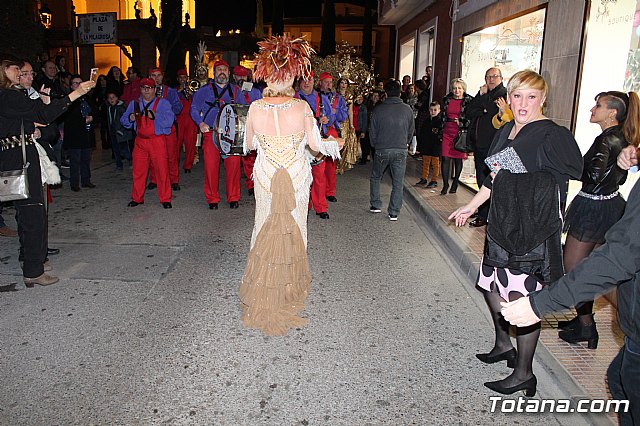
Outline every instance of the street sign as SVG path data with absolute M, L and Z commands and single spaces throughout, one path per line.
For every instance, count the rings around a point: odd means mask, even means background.
M 77 29 L 78 33 L 78 44 L 114 44 L 116 41 L 117 17 L 117 13 L 94 13 L 92 14 L 83 14 L 77 15 L 78 21 Z

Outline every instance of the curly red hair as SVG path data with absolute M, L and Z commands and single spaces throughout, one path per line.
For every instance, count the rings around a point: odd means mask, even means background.
M 290 39 L 287 35 L 282 36 L 271 36 L 257 43 L 259 47 L 259 52 L 256 56 L 256 70 L 253 75 L 254 80 L 267 79 L 276 82 L 282 82 L 293 77 L 297 77 L 308 78 L 311 73 L 311 63 L 310 58 L 315 52 L 308 42 L 303 38 Z

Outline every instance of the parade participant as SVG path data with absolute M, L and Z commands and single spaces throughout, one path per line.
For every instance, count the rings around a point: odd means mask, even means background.
M 242 319 L 244 327 L 260 329 L 265 335 L 285 335 L 290 328 L 297 328 L 306 324 L 307 320 L 299 315 L 310 290 L 311 276 L 306 248 L 309 187 L 311 180 L 311 168 L 305 154 L 306 144 L 313 150 L 339 158 L 340 142 L 333 140 L 321 140 L 313 112 L 305 102 L 292 98 L 294 77 L 310 78 L 311 66 L 309 58 L 313 51 L 304 39 L 289 40 L 288 36 L 276 36 L 259 43 L 260 51 L 256 58 L 256 78 L 266 80 L 264 98 L 253 103 L 247 116 L 244 151 L 257 149 L 259 153 L 255 164 L 256 198 L 255 220 L 248 259 L 239 292 L 243 312 Z
M 233 68 L 235 82 L 241 90 L 243 96 L 248 105 L 254 101 L 262 98 L 262 94 L 260 90 L 251 83 L 248 83 L 249 70 L 239 65 Z M 254 164 L 256 157 L 256 151 L 254 150 L 241 157 L 241 161 L 245 177 L 245 186 L 249 195 L 254 195 L 254 182 L 252 177 Z
M 180 153 L 175 122 L 171 129 L 171 133 L 166 139 L 167 152 L 169 164 L 168 173 L 172 190 L 180 191 L 179 180 L 179 163 Z M 163 84 L 164 77 L 163 72 L 160 68 L 153 68 L 149 70 L 149 77 L 155 81 L 155 93 L 156 97 L 167 99 L 170 104 L 175 117 L 181 113 L 183 106 L 179 98 L 176 90 Z M 152 189 L 156 187 L 157 183 L 154 174 L 154 168 L 152 168 L 149 178 L 150 182 L 147 188 Z
M 188 86 L 189 79 L 185 68 L 177 71 L 178 86 L 177 88 L 180 102 L 182 103 L 182 110 L 177 116 L 177 120 L 178 157 L 181 148 L 184 144 L 185 152 L 185 158 L 183 164 L 184 173 L 190 173 L 194 163 L 196 149 L 197 131 L 197 127 L 191 118 L 190 113 L 190 108 L 193 94 Z
M 223 158 L 226 176 L 226 199 L 229 204 L 230 208 L 237 208 L 240 197 L 240 156 L 223 156 L 213 140 L 218 137 L 214 132 L 216 119 L 221 108 L 226 104 L 243 104 L 247 103 L 237 86 L 229 82 L 229 64 L 223 60 L 219 60 L 214 63 L 214 81 L 202 87 L 194 94 L 190 112 L 193 120 L 198 126 L 203 135 L 203 151 L 205 172 L 204 183 L 204 193 L 210 209 L 217 209 L 220 201 L 219 186 L 219 178 L 220 160 Z
M 127 106 L 132 100 L 138 99 L 141 94 L 140 85 L 141 77 L 140 73 L 138 69 L 134 67 L 129 67 L 126 73 L 128 79 L 126 80 L 122 95 L 119 100 L 123 101 Z
M 348 109 L 344 98 L 337 93 L 331 91 L 333 83 L 333 78 L 331 74 L 327 72 L 323 72 L 320 76 L 319 88 L 321 93 L 328 98 L 328 105 L 334 118 L 329 124 L 327 136 L 339 137 L 343 137 L 341 128 L 342 124 L 348 117 Z M 325 163 L 326 191 L 325 195 L 327 200 L 331 202 L 336 202 L 335 192 L 336 186 L 336 162 L 331 158 L 326 158 Z
M 155 176 L 157 180 L 158 194 L 159 199 L 165 209 L 172 208 L 171 199 L 172 192 L 169 181 L 166 139 L 170 134 L 175 118 L 172 107 L 167 99 L 155 97 L 156 81 L 151 78 L 143 78 L 140 83 L 142 95 L 138 100 L 130 103 L 120 120 L 122 125 L 129 129 L 133 127 L 137 133 L 135 140 L 135 148 L 132 155 L 133 159 L 133 170 L 132 199 L 129 203 L 128 207 L 134 207 L 144 203 L 145 182 L 150 168 L 155 171 Z
M 295 97 L 306 101 L 309 105 L 313 113 L 320 131 L 322 138 L 327 138 L 330 125 L 335 121 L 334 116 L 329 106 L 330 102 L 326 95 L 318 93 L 313 87 L 313 72 L 308 76 L 304 76 L 300 82 L 300 90 L 296 92 Z M 311 187 L 311 196 L 313 208 L 318 216 L 322 219 L 329 219 L 327 198 L 326 200 L 327 184 L 325 170 L 325 159 L 317 159 L 311 163 L 312 169 L 313 181 Z

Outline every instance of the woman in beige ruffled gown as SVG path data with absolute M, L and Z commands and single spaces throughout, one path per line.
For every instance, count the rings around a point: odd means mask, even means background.
M 251 104 L 246 121 L 244 151 L 258 150 L 253 173 L 256 203 L 255 221 L 247 264 L 239 291 L 243 311 L 242 320 L 245 327 L 259 329 L 267 335 L 285 335 L 289 329 L 304 326 L 308 320 L 299 316 L 310 289 L 311 277 L 307 255 L 307 220 L 309 193 L 312 180 L 311 169 L 307 155 L 307 146 L 314 151 L 339 158 L 339 143 L 334 140 L 322 140 L 313 114 L 306 102 L 293 98 L 292 84 L 295 76 L 304 78 L 308 76 L 305 59 L 306 52 L 313 52 L 305 40 L 297 39 L 292 41 L 284 36 L 270 38 L 260 43 L 255 78 L 265 78 L 268 86 L 263 93 L 264 98 Z M 276 56 L 283 51 L 284 57 Z
M 347 170 L 351 169 L 357 163 L 360 144 L 355 132 L 353 116 L 353 97 L 347 94 L 348 80 L 344 78 L 339 78 L 337 85 L 337 92 L 342 96 L 346 103 L 348 108 L 348 118 L 341 125 L 341 132 L 344 139 L 344 147 L 341 153 L 341 159 L 338 164 L 336 170 L 337 174 L 342 174 Z

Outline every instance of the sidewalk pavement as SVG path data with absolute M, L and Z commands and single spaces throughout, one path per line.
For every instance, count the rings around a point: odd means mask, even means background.
M 575 315 L 570 312 L 554 314 L 543 318 L 540 340 L 535 359 L 556 374 L 568 393 L 567 398 L 611 399 L 606 382 L 606 372 L 609 364 L 618 352 L 623 343 L 623 334 L 618 325 L 615 308 L 605 297 L 599 297 L 595 302 L 594 308 L 599 334 L 599 344 L 596 350 L 587 349 L 586 343 L 574 345 L 565 342 L 558 338 L 557 321 L 570 319 Z M 470 201 L 474 194 L 462 185 L 455 194 L 440 195 L 441 182 L 437 188 L 429 189 L 414 184 L 421 178 L 422 161 L 408 157 L 404 186 L 405 201 L 427 229 L 439 242 L 471 286 L 475 285 L 479 266 L 482 256 L 486 227 L 475 228 L 468 226 L 457 228 L 446 219 L 452 211 Z M 478 290 L 478 303 L 484 304 Z M 610 418 L 617 425 L 617 418 L 613 414 Z

